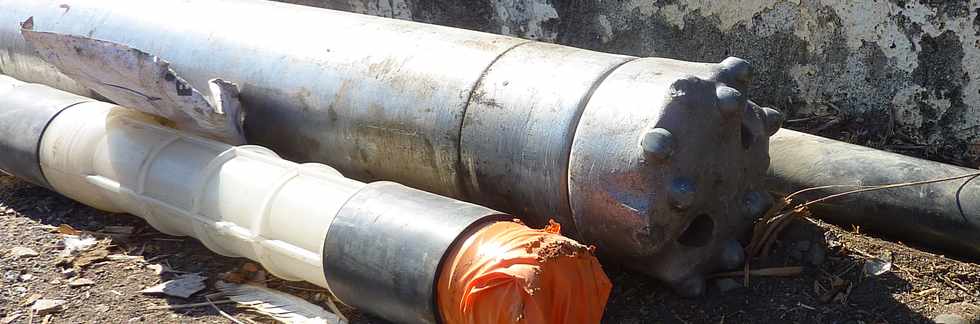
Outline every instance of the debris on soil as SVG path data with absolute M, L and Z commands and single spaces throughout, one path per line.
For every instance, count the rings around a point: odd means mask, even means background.
M 141 291 L 143 294 L 162 294 L 186 299 L 192 295 L 206 288 L 205 283 L 206 278 L 197 274 L 186 274 L 169 281 L 147 288 Z
M 18 319 L 19 318 L 23 316 L 23 313 L 19 312 L 15 312 L 15 313 L 9 315 L 1 319 L 0 320 L 0 324 L 8 324 L 12 323 Z
M 98 242 L 94 237 L 86 235 L 65 235 L 63 242 L 64 247 L 61 253 L 61 257 L 69 257 L 90 249 L 95 246 Z
M 954 314 L 941 314 L 943 315 L 935 316 L 934 320 L 936 324 L 974 324 L 975 321 L 968 320 L 962 316 Z
M 10 250 L 10 254 L 15 258 L 19 259 L 24 258 L 35 257 L 39 255 L 38 252 L 32 249 L 24 247 L 15 247 Z
M 52 231 L 65 235 L 77 237 L 79 236 L 83 233 L 82 232 L 67 224 L 62 224 L 52 229 L 54 230 Z
M 63 257 L 60 263 L 65 264 L 70 264 L 77 268 L 81 268 L 86 267 L 91 264 L 105 259 L 109 254 L 107 249 L 108 245 L 108 241 L 103 241 L 96 247 L 82 252 L 75 256 L 71 256 Z
M 35 302 L 43 297 L 43 295 L 39 294 L 33 294 L 24 300 L 21 304 L 21 306 L 27 307 L 33 305 Z
M 871 276 L 879 276 L 892 270 L 892 263 L 887 261 L 876 258 L 872 258 L 865 261 L 863 271 L 866 275 Z
M 61 312 L 65 309 L 65 305 L 68 302 L 64 300 L 52 299 L 41 299 L 36 301 L 35 301 L 31 307 L 31 311 L 35 312 L 38 315 L 45 315 L 51 313 Z
M 105 259 L 111 261 L 128 261 L 137 260 L 141 260 L 144 258 L 141 256 L 135 256 L 119 254 L 113 254 L 105 256 Z
M 95 281 L 85 278 L 76 278 L 69 281 L 68 282 L 68 286 L 74 288 L 93 285 L 95 284 Z
M 240 284 L 218 281 L 214 286 L 231 300 L 236 302 L 239 306 L 270 317 L 282 323 L 332 323 L 345 324 L 348 320 L 341 314 L 334 314 L 301 298 L 279 291 L 253 284 Z
M 169 268 L 161 264 L 149 264 L 145 266 L 146 268 L 152 270 L 156 275 L 160 275 L 164 273 L 164 272 L 168 272 Z

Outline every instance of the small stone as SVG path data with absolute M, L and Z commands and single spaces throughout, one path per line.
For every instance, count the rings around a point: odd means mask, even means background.
M 93 280 L 84 278 L 77 278 L 73 279 L 68 282 L 68 286 L 73 288 L 87 286 L 94 285 L 95 283 Z
M 18 279 L 20 275 L 18 271 L 10 270 L 11 271 L 6 271 L 3 276 L 3 281 L 8 282 L 16 282 Z
M 76 269 L 72 267 L 73 268 L 66 268 L 61 271 L 61 273 L 65 278 L 69 278 L 74 277 L 77 275 L 77 271 Z
M 29 281 L 33 279 L 35 277 L 31 274 L 24 274 L 19 277 L 19 279 L 22 281 Z
M 721 293 L 725 293 L 743 287 L 739 282 L 733 279 L 729 278 L 725 278 L 723 279 L 719 279 L 714 282 L 716 286 Z
M 32 249 L 24 247 L 15 247 L 10 250 L 11 255 L 13 255 L 16 259 L 34 257 L 38 256 L 39 254 L 38 252 Z
M 14 291 L 22 294 L 27 292 L 29 290 L 25 287 L 18 286 L 18 287 L 13 288 Z
M 51 313 L 59 312 L 64 310 L 64 306 L 68 302 L 64 300 L 44 299 L 36 300 L 32 306 L 31 305 L 31 310 L 35 312 L 39 315 L 43 315 Z
M 943 314 L 937 316 L 933 319 L 935 323 L 940 324 L 973 324 L 974 322 L 967 319 L 959 315 L 955 314 Z

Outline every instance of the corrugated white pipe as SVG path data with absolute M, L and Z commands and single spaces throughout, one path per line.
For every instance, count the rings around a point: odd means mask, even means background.
M 235 147 L 183 134 L 165 126 L 156 118 L 94 100 L 64 111 L 50 123 L 40 144 L 40 161 L 45 178 L 55 190 L 71 198 L 103 210 L 132 213 L 143 218 L 155 228 L 170 235 L 193 236 L 210 249 L 222 255 L 248 258 L 261 262 L 273 275 L 288 280 L 303 280 L 326 287 L 320 255 L 329 225 L 345 202 L 366 184 L 345 178 L 333 169 L 320 164 L 302 165 L 283 160 L 269 150 L 254 146 Z

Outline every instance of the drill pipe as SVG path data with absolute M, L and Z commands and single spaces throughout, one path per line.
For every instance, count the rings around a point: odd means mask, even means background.
M 966 179 L 865 192 L 842 197 L 811 205 L 815 215 L 838 224 L 853 224 L 903 240 L 917 243 L 974 259 L 980 258 L 980 181 Z M 802 193 L 798 198 L 810 200 L 867 186 L 916 182 L 972 174 L 980 171 L 873 149 L 794 131 L 782 129 L 770 139 L 771 163 L 766 185 L 778 194 L 787 195 L 801 189 L 825 186 L 845 185 Z
M 213 252 L 232 257 L 245 257 L 261 263 L 271 273 L 285 280 L 303 280 L 325 288 L 342 302 L 398 323 L 439 323 L 441 311 L 436 305 L 436 286 L 442 272 L 465 271 L 467 266 L 457 267 L 449 261 L 455 248 L 479 231 L 511 216 L 480 206 L 413 189 L 391 182 L 362 183 L 344 177 L 334 169 L 318 163 L 299 164 L 283 160 L 270 150 L 256 146 L 232 146 L 180 132 L 162 125 L 169 121 L 41 85 L 24 83 L 0 74 L 0 170 L 55 191 L 80 202 L 105 211 L 137 215 L 164 234 L 195 237 Z M 578 282 L 542 283 L 539 287 L 557 298 L 553 305 L 542 305 L 550 312 L 562 312 L 566 307 L 582 307 L 566 300 L 590 286 Z M 507 259 L 508 265 L 523 269 L 535 267 L 538 263 Z M 602 306 L 609 292 L 587 291 Z M 600 269 L 575 266 L 563 268 L 568 272 L 596 270 L 605 281 Z M 498 301 L 488 305 L 475 298 L 474 308 L 502 307 Z M 580 255 L 597 265 L 585 246 L 578 245 Z M 599 318 L 578 318 L 574 322 L 590 322 Z M 500 249 L 500 243 L 490 240 L 491 249 Z M 539 272 L 556 271 L 541 264 Z
M 0 53 L 0 69 L 7 74 L 71 91 L 87 92 L 34 52 L 21 33 L 20 24 L 32 16 L 32 30 L 87 37 L 122 44 L 166 59 L 195 88 L 204 90 L 212 77 L 239 84 L 247 142 L 267 146 L 291 160 L 325 162 L 357 180 L 389 180 L 517 214 L 536 226 L 554 217 L 582 241 L 597 245 L 605 257 L 665 281 L 683 295 L 697 295 L 704 291 L 704 273 L 738 266 L 744 258 L 737 239 L 772 202 L 761 181 L 768 166 L 768 137 L 779 128 L 781 117 L 776 110 L 760 107 L 747 100 L 752 67 L 744 60 L 731 57 L 717 64 L 615 55 L 452 28 L 258 0 L 175 1 L 156 3 L 149 10 L 143 2 L 119 0 L 0 0 Z

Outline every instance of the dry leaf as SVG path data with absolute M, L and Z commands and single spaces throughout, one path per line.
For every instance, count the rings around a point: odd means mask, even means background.
M 72 263 L 75 267 L 85 267 L 95 262 L 105 259 L 109 254 L 107 250 L 103 248 L 99 248 L 83 252 L 79 255 L 75 257 Z
M 82 233 L 78 230 L 67 224 L 60 224 L 56 229 L 57 232 L 61 234 L 75 236 L 80 236 Z
M 145 289 L 140 292 L 147 294 L 163 294 L 176 297 L 187 298 L 205 288 L 204 282 L 207 278 L 196 274 L 187 274 L 166 282 Z
M 347 324 L 346 319 L 339 314 L 332 313 L 301 298 L 283 292 L 252 284 L 238 284 L 220 281 L 216 283 L 216 288 L 242 307 L 270 317 L 282 323 L 318 323 Z

